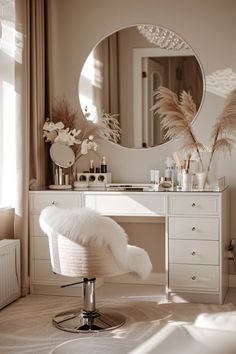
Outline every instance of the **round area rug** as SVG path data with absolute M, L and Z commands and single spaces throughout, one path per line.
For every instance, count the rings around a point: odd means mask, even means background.
M 137 341 L 133 340 L 129 340 L 122 338 L 110 338 L 84 338 L 72 340 L 62 343 L 52 350 L 49 354 L 78 354 L 76 353 L 85 354 L 91 353 L 102 354 L 106 354 L 110 353 L 115 354 L 127 353 L 133 350 L 137 344 Z

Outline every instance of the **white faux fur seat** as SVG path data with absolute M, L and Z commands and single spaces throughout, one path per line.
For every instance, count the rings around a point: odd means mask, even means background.
M 95 331 L 115 328 L 124 323 L 125 319 L 123 315 L 115 313 L 111 316 L 107 314 L 105 320 L 103 314 L 96 310 L 95 305 L 95 279 L 98 277 L 104 277 L 111 276 L 123 273 L 131 272 L 144 279 L 151 273 L 152 266 L 147 252 L 139 247 L 128 245 L 127 236 L 123 228 L 112 219 L 101 215 L 97 212 L 89 208 L 65 209 L 53 206 L 45 208 L 42 212 L 39 219 L 42 230 L 48 235 L 51 261 L 53 271 L 58 274 L 71 277 L 82 277 L 84 286 L 84 307 L 81 314 L 78 310 L 69 311 L 57 315 L 53 320 L 54 325 L 63 330 L 75 332 L 80 332 L 86 330 L 91 332 Z

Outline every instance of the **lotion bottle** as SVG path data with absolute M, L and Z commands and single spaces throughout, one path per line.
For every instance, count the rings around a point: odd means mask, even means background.
M 89 171 L 90 173 L 94 173 L 94 169 L 95 171 L 94 166 L 94 160 L 90 160 L 90 166 Z
M 101 168 L 101 173 L 107 173 L 107 169 L 106 158 L 105 156 L 102 157 Z

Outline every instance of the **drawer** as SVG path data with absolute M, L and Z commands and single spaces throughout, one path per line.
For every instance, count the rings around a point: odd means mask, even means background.
M 169 263 L 179 263 L 179 264 L 183 263 L 205 265 L 203 264 L 210 265 L 219 265 L 219 245 L 218 241 L 209 241 L 187 240 L 180 240 L 170 239 L 169 242 Z
M 105 215 L 140 216 L 161 216 L 165 215 L 165 196 L 163 195 L 152 194 L 148 193 L 146 194 L 131 192 L 133 193 L 118 193 L 120 192 L 110 193 L 106 192 L 101 194 L 85 194 L 85 206 L 92 208 L 96 210 Z
M 34 252 L 33 259 L 37 259 L 50 260 L 49 247 L 48 238 L 46 237 L 33 237 L 32 240 L 33 240 L 33 244 Z
M 35 237 L 34 236 L 47 238 L 47 237 L 43 232 L 40 227 L 39 222 L 39 214 L 35 214 L 31 216 L 30 223 L 30 231 L 31 237 Z
M 169 196 L 169 215 L 177 215 L 181 214 L 188 215 L 219 215 L 219 196 L 212 196 L 208 195 L 206 196 L 202 195 L 198 195 L 193 193 L 192 195 Z
M 53 273 L 51 266 L 50 260 L 35 260 L 34 263 L 34 277 L 33 281 L 40 282 L 49 282 L 56 285 L 56 284 L 61 285 L 65 283 L 68 283 L 76 281 L 76 279 L 80 279 L 81 278 L 68 277 L 56 274 Z
M 219 240 L 219 218 L 208 217 L 204 218 L 198 217 L 173 217 L 168 218 L 169 224 L 169 238 L 184 239 L 215 240 Z
M 189 291 L 193 290 L 204 291 L 219 291 L 219 266 L 195 265 L 171 264 L 169 268 L 169 286 L 170 290 L 174 290 Z
M 42 209 L 43 209 L 48 206 L 53 205 L 64 208 L 70 208 L 81 207 L 83 198 L 82 199 L 82 194 L 77 192 L 76 193 L 70 192 L 51 192 L 47 193 L 41 193 L 31 194 L 30 197 L 30 209 L 31 213 L 40 213 Z

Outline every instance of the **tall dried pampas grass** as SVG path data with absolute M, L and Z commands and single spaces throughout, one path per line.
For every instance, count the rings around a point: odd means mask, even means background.
M 151 109 L 162 118 L 161 125 L 166 131 L 166 138 L 171 139 L 177 137 L 181 137 L 183 140 L 183 148 L 189 152 L 196 150 L 198 154 L 202 169 L 204 168 L 200 152 L 204 150 L 204 146 L 197 139 L 193 133 L 191 123 L 196 113 L 196 107 L 190 94 L 183 91 L 181 94 L 179 100 L 175 93 L 167 88 L 163 87 L 159 87 L 154 93 L 157 99 L 157 101 Z M 210 150 L 211 152 L 208 164 L 206 168 L 206 175 L 205 184 L 206 184 L 214 155 L 218 152 L 228 153 L 230 154 L 236 142 L 236 89 L 234 89 L 228 96 L 223 110 L 213 127 L 211 137 L 212 144 Z
M 193 100 L 191 95 L 185 91 L 182 91 L 180 98 L 172 91 L 165 87 L 161 86 L 154 92 L 154 96 L 157 100 L 156 103 L 152 106 L 151 110 L 154 111 L 154 114 L 159 114 L 161 121 L 161 125 L 165 132 L 165 137 L 167 140 L 172 139 L 177 137 L 183 140 L 182 147 L 186 152 L 191 153 L 196 150 L 202 166 L 202 160 L 200 151 L 204 149 L 203 145 L 198 141 L 193 132 L 191 123 L 194 118 L 196 114 L 196 106 Z
M 209 161 L 206 172 L 207 176 L 208 176 L 212 162 L 214 156 L 216 152 L 223 152 L 224 154 L 228 153 L 230 154 L 236 142 L 235 138 L 236 134 L 236 89 L 233 89 L 228 96 L 223 110 L 213 127 L 211 138 L 212 140 L 211 153 Z

